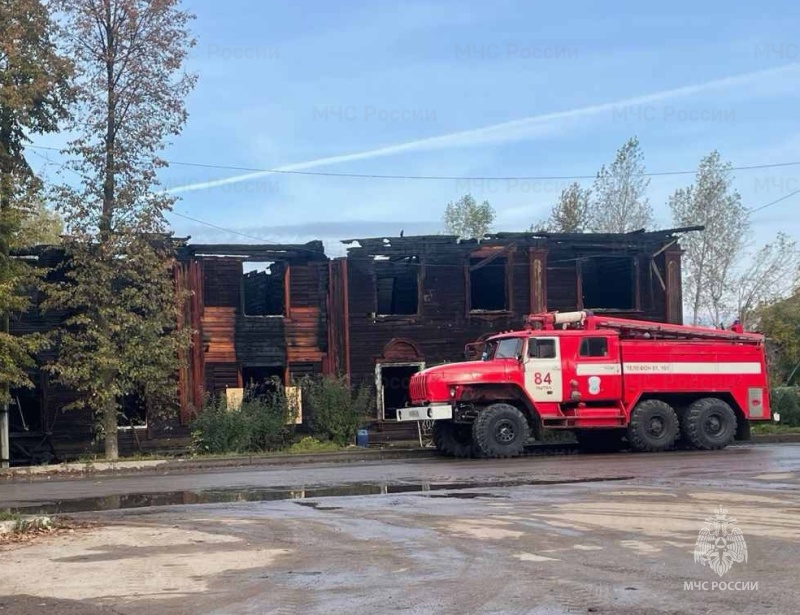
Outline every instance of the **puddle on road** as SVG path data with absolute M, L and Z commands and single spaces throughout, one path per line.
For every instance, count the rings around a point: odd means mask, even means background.
M 10 510 L 22 514 L 64 514 L 166 506 L 289 500 L 303 500 L 315 498 L 413 493 L 425 494 L 432 491 L 449 491 L 430 497 L 466 499 L 504 497 L 494 494 L 469 492 L 465 493 L 451 492 L 466 489 L 568 484 L 630 480 L 631 476 L 573 479 L 534 480 L 526 479 L 499 481 L 390 484 L 360 483 L 328 487 L 282 487 L 264 488 L 246 487 L 222 489 L 195 490 L 114 495 L 99 497 L 66 499 L 26 506 L 10 507 Z M 297 503 L 317 508 L 320 504 L 313 502 L 299 502 Z

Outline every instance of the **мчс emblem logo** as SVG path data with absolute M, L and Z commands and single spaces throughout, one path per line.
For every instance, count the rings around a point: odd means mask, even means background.
M 747 547 L 742 531 L 734 525 L 737 519 L 727 517 L 727 510 L 720 506 L 716 514 L 712 517 L 706 518 L 704 526 L 699 532 L 694 551 L 694 559 L 696 563 L 707 565 L 721 577 L 730 570 L 734 563 L 747 562 Z

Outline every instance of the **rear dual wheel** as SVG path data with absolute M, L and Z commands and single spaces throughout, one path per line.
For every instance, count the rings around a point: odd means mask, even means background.
M 736 414 L 728 403 L 718 398 L 703 398 L 695 401 L 688 407 L 681 422 L 681 429 L 683 436 L 692 447 L 704 450 L 718 450 L 726 447 L 734 441 L 737 428 L 737 421 Z

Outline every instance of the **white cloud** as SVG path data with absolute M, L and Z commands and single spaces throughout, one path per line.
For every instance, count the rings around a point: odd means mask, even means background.
M 355 153 L 326 157 L 277 167 L 274 171 L 301 171 L 331 165 L 385 157 L 403 153 L 465 147 L 491 143 L 502 143 L 535 139 L 559 130 L 574 120 L 585 119 L 631 107 L 654 104 L 673 99 L 703 94 L 716 90 L 748 86 L 761 79 L 778 77 L 786 78 L 787 74 L 799 71 L 800 63 L 783 66 L 734 76 L 628 98 L 617 101 L 558 112 L 542 114 L 468 130 L 391 145 Z M 220 179 L 189 184 L 171 188 L 166 192 L 179 193 L 209 189 L 232 184 L 249 181 L 273 174 L 273 171 L 258 171 Z

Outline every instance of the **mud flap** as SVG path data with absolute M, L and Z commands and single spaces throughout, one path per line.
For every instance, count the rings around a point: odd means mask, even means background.
M 734 439 L 737 441 L 747 441 L 751 440 L 751 424 L 749 420 L 744 420 L 737 416 L 737 427 L 735 437 Z

